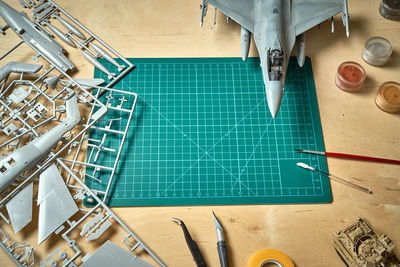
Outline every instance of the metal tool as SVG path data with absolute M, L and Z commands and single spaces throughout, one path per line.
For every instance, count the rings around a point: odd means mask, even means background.
M 297 163 L 297 166 L 314 172 L 325 176 L 331 179 L 339 182 L 346 185 L 364 192 L 367 193 L 372 194 L 372 191 L 369 189 L 356 184 L 334 175 L 329 173 L 315 168 L 308 165 L 304 163 Z
M 180 225 L 184 233 L 184 236 L 187 244 L 189 248 L 195 262 L 198 267 L 205 267 L 207 266 L 201 253 L 201 252 L 198 247 L 197 244 L 192 238 L 188 230 L 183 221 L 179 219 L 174 217 L 172 220 L 173 221 Z
M 227 253 L 227 249 L 223 233 L 223 229 L 216 216 L 214 212 L 213 211 L 214 222 L 216 230 L 217 236 L 217 247 L 220 263 L 221 267 L 228 267 L 229 265 L 229 263 Z

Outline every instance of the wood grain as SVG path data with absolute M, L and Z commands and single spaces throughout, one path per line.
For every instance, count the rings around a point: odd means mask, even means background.
M 113 209 L 168 266 L 195 266 L 180 228 L 170 220 L 173 216 L 182 219 L 188 227 L 209 266 L 219 266 L 215 232 L 212 219 L 212 210 L 216 213 L 225 230 L 231 266 L 246 266 L 251 256 L 259 250 L 269 248 L 281 250 L 291 257 L 297 266 L 344 266 L 333 247 L 332 233 L 347 226 L 358 217 L 367 217 L 377 231 L 386 233 L 397 245 L 395 252 L 400 256 L 400 166 L 329 158 L 328 163 L 330 173 L 349 179 L 373 190 L 374 194 L 369 195 L 337 183 L 332 184 L 334 203 L 323 205 L 279 205 L 188 207 L 118 208 Z M 329 20 L 306 33 L 306 53 L 312 60 L 326 150 L 396 159 L 400 159 L 400 116 L 383 112 L 373 102 L 379 84 L 389 80 L 400 81 L 400 23 L 386 20 L 378 13 L 379 1 L 371 0 L 353 0 L 349 2 L 350 22 L 350 38 L 346 38 L 340 15 L 335 17 L 336 32 L 331 34 Z M 56 2 L 125 57 L 240 57 L 240 28 L 235 22 L 225 23 L 225 17 L 219 12 L 217 16 L 217 25 L 213 25 L 213 8 L 209 10 L 202 29 L 199 28 L 200 1 L 167 0 L 163 1 L 149 0 L 144 1 L 134 0 L 77 0 L 73 1 L 60 0 Z M 334 82 L 337 67 L 344 61 L 355 61 L 363 65 L 367 73 L 367 78 L 360 92 L 351 94 L 338 89 Z M 373 36 L 383 36 L 392 42 L 394 52 L 386 67 L 373 67 L 364 62 L 361 57 L 364 41 Z M 80 68 L 75 77 L 88 78 L 93 76 L 93 67 L 82 58 L 78 52 L 71 52 L 69 58 Z M 6 51 L 18 39 L 13 32 L 7 31 L 6 36 L 1 36 L 0 52 Z M 9 260 L 2 250 L 0 256 L 0 266 L 9 266 Z M 36 236 L 33 232 L 25 237 L 36 245 Z M 253 41 L 249 56 L 258 56 Z M 29 60 L 29 56 L 21 54 L 20 58 Z M 51 251 L 53 246 L 41 249 Z

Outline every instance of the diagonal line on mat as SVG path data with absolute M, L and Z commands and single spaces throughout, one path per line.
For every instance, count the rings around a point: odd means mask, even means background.
M 230 129 L 211 147 L 206 151 L 209 152 L 218 144 L 227 136 L 245 119 L 259 106 L 264 102 L 265 102 L 265 98 L 259 102 L 253 109 L 242 118 Z
M 234 186 L 233 185 L 232 190 L 238 182 L 239 183 L 248 190 L 252 193 L 254 194 L 257 192 L 255 192 L 249 188 L 246 184 L 239 180 L 241 179 L 239 178 L 234 175 L 223 166 L 216 160 L 212 157 L 211 157 L 214 161 L 233 177 L 236 180 Z
M 186 134 L 177 126 L 171 121 L 158 109 L 149 102 L 143 97 L 140 95 L 137 96 L 143 101 L 161 117 L 165 120 L 179 132 L 183 135 L 200 150 L 205 153 L 198 159 L 186 170 L 176 179 L 172 183 L 172 184 L 165 189 L 163 193 L 164 193 L 168 190 L 175 184 L 189 171 L 203 158 L 207 155 L 237 181 L 235 183 L 236 185 L 239 181 L 246 189 L 250 190 L 250 188 L 242 182 L 233 174 L 220 163 L 216 159 L 210 155 L 208 153 L 219 143 L 235 129 L 236 129 L 239 124 L 245 119 L 257 108 L 264 102 L 265 102 L 265 98 L 258 103 L 253 109 L 244 116 L 228 130 L 228 132 L 223 135 L 215 144 L 206 151 L 196 142 Z M 122 89 L 125 85 L 128 89 L 130 87 L 128 83 L 122 80 Z
M 144 101 L 147 104 L 154 110 L 164 119 L 182 134 L 185 136 L 186 135 L 187 139 L 188 139 L 200 149 L 204 152 L 207 153 L 216 146 L 219 142 L 223 140 L 225 136 L 229 135 L 241 122 L 245 119 L 257 108 L 264 102 L 265 102 L 265 98 L 258 102 L 256 106 L 243 117 L 230 129 L 211 147 L 206 151 L 196 142 L 192 139 L 181 129 L 172 122 L 162 113 L 155 107 L 149 102 L 141 96 L 139 94 L 138 97 Z M 127 82 L 122 81 L 123 84 Z
M 236 182 L 238 182 L 238 178 L 230 172 L 223 166 L 214 158 L 210 155 L 209 154 L 210 151 L 227 136 L 228 136 L 231 131 L 232 131 L 246 118 L 259 106 L 264 102 L 265 102 L 265 98 L 259 102 L 253 109 L 240 120 L 224 135 L 211 147 L 206 151 L 202 148 L 199 145 L 198 147 L 197 143 L 190 139 L 188 135 L 186 135 L 188 139 L 192 141 L 195 145 L 196 144 L 198 148 L 204 152 L 203 156 L 198 159 L 186 170 L 178 177 L 165 189 L 163 193 L 167 191 L 180 180 L 183 176 L 185 174 L 190 170 L 206 155 L 207 155 L 212 159 L 226 171 L 236 179 Z M 173 126 L 177 128 L 180 132 L 184 134 L 184 132 L 180 130 L 180 129 L 170 122 Z M 244 187 L 249 188 L 244 184 L 242 183 Z M 148 105 L 152 106 L 151 104 Z
M 204 154 L 198 159 L 188 168 L 177 178 L 161 193 L 159 194 L 162 195 L 164 194 L 173 186 L 188 172 L 203 158 L 207 155 L 205 154 Z
M 220 163 L 216 159 L 210 155 L 208 153 L 227 136 L 245 119 L 266 100 L 264 98 L 249 112 L 236 123 L 232 127 L 228 132 L 224 135 L 211 147 L 206 151 L 202 147 L 186 134 L 177 126 L 155 107 L 151 103 L 147 101 L 141 96 L 138 97 L 148 105 L 155 111 L 165 120 L 172 126 L 182 134 L 192 143 L 205 154 L 198 159 L 186 170 L 177 178 L 164 190 L 162 194 L 166 192 L 174 185 L 189 171 L 206 155 L 207 155 L 216 163 L 221 167 L 236 180 L 234 184 L 240 183 L 249 190 L 251 189 L 245 184 L 237 177 L 228 170 Z M 125 82 L 123 80 L 123 87 Z
M 243 168 L 240 169 L 245 169 L 250 161 L 256 150 L 259 146 L 261 142 L 261 141 L 264 137 L 267 132 L 268 129 L 270 125 L 273 120 L 272 117 L 271 119 L 267 125 L 263 133 L 258 141 L 251 154 L 248 158 Z M 235 186 L 236 186 L 237 182 L 232 186 L 231 190 L 232 192 Z M 242 172 L 240 172 L 238 179 L 239 181 L 242 175 Z M 243 184 L 242 180 L 241 183 Z
M 264 131 L 256 145 L 253 150 L 251 154 L 248 158 L 243 168 L 240 169 L 244 169 L 248 167 L 247 166 L 249 162 L 254 154 L 259 145 L 260 145 L 261 141 L 265 135 L 270 125 L 274 120 L 275 119 L 271 118 Z M 242 172 L 240 172 L 238 179 L 238 181 L 232 186 L 231 191 L 233 190 L 237 183 L 240 179 L 242 175 Z M 285 100 L 286 94 L 285 94 L 282 100 L 282 103 Z M 242 184 L 243 186 L 243 183 L 244 182 L 240 181 Z
M 252 190 L 245 184 L 241 181 L 240 181 L 238 177 L 237 177 L 228 170 L 221 164 L 215 159 L 209 155 L 210 157 L 211 158 L 220 166 L 234 178 L 236 179 L 235 184 L 239 183 L 243 185 L 242 186 L 246 188 L 253 193 L 256 193 Z

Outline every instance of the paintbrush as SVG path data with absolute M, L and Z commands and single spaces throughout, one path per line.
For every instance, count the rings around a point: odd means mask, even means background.
M 295 151 L 312 154 L 321 155 L 340 158 L 351 159 L 366 161 L 376 162 L 385 163 L 396 164 L 400 164 L 400 160 L 395 160 L 382 158 L 372 157 L 357 155 L 341 153 L 328 152 L 318 151 L 305 150 L 299 149 L 295 149 Z

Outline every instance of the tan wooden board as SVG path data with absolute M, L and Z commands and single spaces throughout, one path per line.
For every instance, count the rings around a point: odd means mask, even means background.
M 377 231 L 385 233 L 397 244 L 395 253 L 400 256 L 400 166 L 328 158 L 329 172 L 348 179 L 372 189 L 374 193 L 369 195 L 337 183 L 332 183 L 334 203 L 321 205 L 281 205 L 189 207 L 131 208 L 117 208 L 113 209 L 168 266 L 196 266 L 184 241 L 181 229 L 170 220 L 174 215 L 185 222 L 199 246 L 209 266 L 219 266 L 214 225 L 212 219 L 212 210 L 216 213 L 226 232 L 229 257 L 232 266 L 246 266 L 251 256 L 261 249 L 270 248 L 281 250 L 291 257 L 297 266 L 344 266 L 333 247 L 332 233 L 349 225 L 358 217 L 367 217 Z M 350 0 L 349 4 L 350 20 L 350 38 L 346 38 L 340 15 L 335 17 L 336 32 L 331 34 L 329 20 L 306 33 L 306 55 L 311 57 L 312 61 L 326 149 L 330 151 L 400 159 L 400 115 L 385 113 L 376 106 L 374 99 L 378 86 L 388 80 L 400 81 L 400 23 L 384 19 L 378 12 L 379 0 Z M 60 0 L 56 2 L 125 57 L 240 57 L 240 28 L 233 20 L 227 25 L 223 14 L 217 13 L 217 25 L 213 25 L 213 9 L 209 8 L 203 29 L 199 29 L 200 1 L 113 0 L 90 1 L 78 0 L 72 1 Z M 351 60 L 362 64 L 368 75 L 360 93 L 351 94 L 339 90 L 334 83 L 336 70 L 340 63 Z M 371 36 L 383 36 L 392 42 L 394 52 L 386 67 L 373 67 L 363 61 L 361 55 L 364 43 Z M 79 69 L 75 77 L 88 78 L 93 76 L 93 67 L 78 52 L 68 55 Z M 4 52 L 19 39 L 9 30 L 5 36 L 1 36 L 0 51 Z M 0 266 L 9 266 L 9 260 L 2 250 L 0 256 Z M 31 243 L 36 244 L 36 235 L 32 233 L 26 236 Z M 253 42 L 249 56 L 258 56 Z M 29 60 L 30 56 L 21 55 L 21 59 Z

